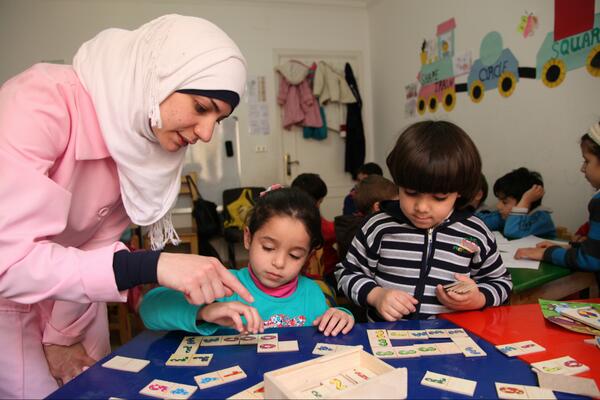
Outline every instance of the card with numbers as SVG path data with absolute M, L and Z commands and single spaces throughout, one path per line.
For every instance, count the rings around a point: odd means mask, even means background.
M 102 364 L 103 367 L 113 369 L 124 371 L 133 372 L 138 372 L 150 363 L 150 361 L 142 359 L 133 358 L 120 356 L 116 356 Z
M 421 382 L 422 385 L 469 396 L 473 396 L 478 382 L 451 376 L 435 373 L 436 372 L 427 371 Z
M 532 363 L 531 366 L 545 373 L 554 374 L 571 375 L 575 375 L 584 372 L 589 371 L 589 367 L 581 363 L 569 356 L 564 356 L 566 357 L 562 357 L 544 361 Z
M 498 345 L 497 344 L 496 348 L 507 356 L 510 357 L 533 353 L 545 351 L 545 348 L 530 340 L 527 341 L 517 342 L 508 344 Z
M 183 400 L 187 399 L 197 390 L 196 386 L 187 385 L 155 379 L 142 389 L 139 393 L 149 396 L 158 398 L 167 399 Z
M 552 400 L 556 398 L 552 390 L 542 388 L 535 386 L 530 386 L 497 382 L 495 383 L 497 394 L 499 399 L 537 399 Z

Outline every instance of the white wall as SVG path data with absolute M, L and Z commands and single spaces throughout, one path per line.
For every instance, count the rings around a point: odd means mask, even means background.
M 568 72 L 565 81 L 557 88 L 549 89 L 539 80 L 523 79 L 518 82 L 515 92 L 507 99 L 501 97 L 496 90 L 487 91 L 482 102 L 475 105 L 465 93 L 457 94 L 456 108 L 448 114 L 440 107 L 435 114 L 427 112 L 424 117 L 404 118 L 404 85 L 416 80 L 420 66 L 419 53 L 423 38 L 434 38 L 437 25 L 451 17 L 456 18 L 455 45 L 456 55 L 471 48 L 474 60 L 478 58 L 481 39 L 489 32 L 494 30 L 501 33 L 505 47 L 510 48 L 522 66 L 536 66 L 535 58 L 546 32 L 553 31 L 554 15 L 554 2 L 547 0 L 508 0 L 502 1 L 480 0 L 433 0 L 419 1 L 371 0 L 368 7 L 371 47 L 371 57 L 376 140 L 375 159 L 383 164 L 400 131 L 411 123 L 427 118 L 447 119 L 463 127 L 473 138 L 481 152 L 484 172 L 490 186 L 503 174 L 522 165 L 538 171 L 543 175 L 546 188 L 544 204 L 554 209 L 555 224 L 566 226 L 572 231 L 588 218 L 587 205 L 593 190 L 579 171 L 582 162 L 577 140 L 594 121 L 600 120 L 600 79 L 591 77 L 584 68 Z M 516 30 L 521 15 L 525 10 L 539 16 L 539 27 L 534 36 L 524 39 Z M 486 203 L 493 205 L 496 199 L 491 193 Z M 600 12 L 600 1 L 596 0 L 596 13 Z M 463 76 L 457 82 L 467 82 Z
M 274 49 L 324 50 L 363 52 L 365 60 L 365 76 L 370 77 L 369 62 L 368 18 L 364 0 L 305 0 L 296 2 L 285 0 L 0 0 L 0 48 L 2 52 L 0 67 L 0 83 L 39 61 L 64 60 L 69 65 L 78 47 L 101 30 L 108 27 L 134 28 L 153 18 L 166 13 L 176 13 L 203 17 L 217 24 L 231 36 L 241 49 L 248 62 L 249 74 L 266 76 L 271 128 L 273 133 L 266 136 L 251 136 L 247 134 L 248 128 L 247 107 L 243 102 L 235 112 L 240 121 L 241 175 L 241 185 L 258 185 L 263 186 L 282 181 L 283 174 L 280 137 L 275 130 L 277 107 L 273 67 Z M 367 159 L 372 158 L 372 126 L 370 82 L 362 82 L 361 91 L 366 104 L 365 123 L 368 148 Z M 267 153 L 254 153 L 255 145 L 267 145 Z

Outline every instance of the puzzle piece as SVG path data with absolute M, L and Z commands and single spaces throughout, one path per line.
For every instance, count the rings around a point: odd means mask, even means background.
M 150 361 L 142 359 L 133 358 L 120 356 L 116 356 L 102 364 L 103 367 L 113 369 L 130 372 L 138 372 L 150 363 Z
M 530 340 L 526 341 L 518 342 L 507 344 L 501 345 L 497 345 L 496 348 L 503 353 L 509 357 L 545 351 L 545 348 L 541 346 Z
M 552 391 L 553 390 L 545 389 L 535 386 L 530 386 L 496 382 L 495 384 L 498 397 L 501 399 L 538 399 L 551 400 L 556 398 Z
M 477 383 L 476 381 L 469 380 L 436 373 L 429 371 L 427 371 L 421 382 L 422 385 L 465 395 L 473 396 Z
M 186 400 L 198 389 L 195 386 L 187 385 L 155 379 L 138 392 L 141 394 L 153 397 L 165 399 Z
M 589 367 L 577 361 L 570 356 L 566 356 L 562 357 L 544 361 L 533 363 L 532 362 L 531 366 L 542 372 L 552 374 L 575 375 L 584 372 L 589 371 Z
M 466 357 L 479 357 L 487 355 L 477 344 L 472 338 L 468 337 L 451 337 L 452 342 L 456 344 Z

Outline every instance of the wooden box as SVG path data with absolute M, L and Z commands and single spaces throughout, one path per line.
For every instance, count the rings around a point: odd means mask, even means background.
M 265 373 L 264 377 L 265 399 L 325 398 L 364 399 L 370 398 L 383 399 L 405 399 L 407 394 L 407 368 L 395 368 L 370 354 L 362 350 L 362 345 L 353 348 L 331 354 Z M 348 385 L 343 390 L 327 387 L 327 382 L 331 383 L 334 378 L 347 375 L 341 375 L 356 368 L 372 372 L 368 380 L 364 380 L 354 384 Z M 311 391 L 316 389 L 319 393 L 315 394 Z

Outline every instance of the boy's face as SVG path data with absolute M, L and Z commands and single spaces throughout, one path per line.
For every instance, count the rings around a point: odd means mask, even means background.
M 500 192 L 497 196 L 499 200 L 496 206 L 502 218 L 505 219 L 507 218 L 513 207 L 517 206 L 518 200 L 511 196 L 506 196 Z
M 454 208 L 455 203 L 459 195 L 457 192 L 449 193 L 421 193 L 411 189 L 400 187 L 399 196 L 400 207 L 405 216 L 418 228 L 427 229 L 437 226 L 447 218 Z

